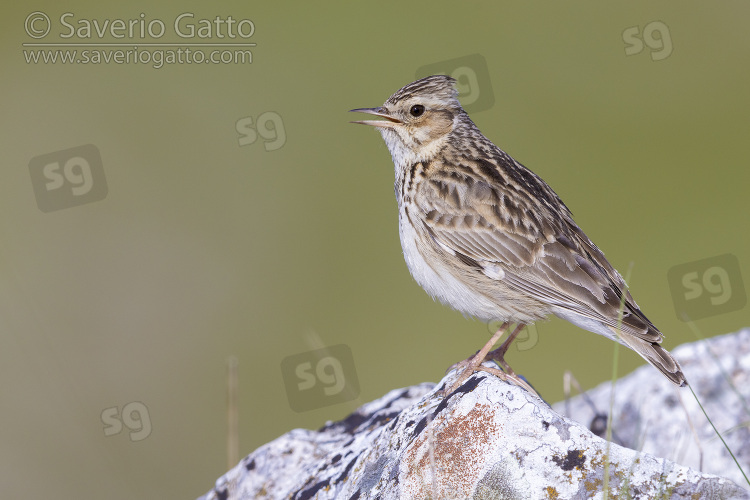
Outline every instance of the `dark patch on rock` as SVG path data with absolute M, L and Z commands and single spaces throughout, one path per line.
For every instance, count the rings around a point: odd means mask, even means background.
M 413 438 L 414 437 L 418 436 L 421 432 L 426 426 L 427 422 L 427 417 L 424 417 L 416 426 L 412 433 Z
M 218 500 L 227 500 L 228 498 L 228 492 L 227 488 L 222 490 L 214 490 L 216 493 Z
M 433 414 L 433 418 L 444 409 L 446 408 L 449 400 L 456 394 L 460 393 L 465 394 L 470 392 L 474 390 L 482 380 L 483 380 L 487 377 L 471 376 L 466 382 L 450 394 L 446 395 L 440 403 Z
M 484 380 L 487 377 L 472 376 L 452 394 L 461 393 L 468 393 L 474 390 L 478 386 L 480 382 Z
M 443 410 L 447 407 L 449 399 L 453 396 L 455 392 L 448 395 L 446 395 L 436 408 L 433 414 L 433 417 L 440 413 Z
M 336 483 L 340 482 L 344 480 L 348 477 L 349 473 L 355 464 L 358 458 L 358 456 L 352 459 L 342 473 L 334 482 Z
M 392 398 L 386 403 L 378 409 L 378 412 L 382 412 L 392 406 L 394 402 L 398 401 L 405 398 L 408 399 L 410 398 L 410 389 L 405 389 L 400 393 Z
M 401 412 L 392 412 L 386 414 L 380 413 L 376 413 L 368 423 L 368 426 L 378 426 L 382 423 L 386 423 L 392 420 L 397 418 Z
M 562 470 L 569 471 L 575 468 L 580 468 L 585 464 L 586 458 L 583 450 L 569 450 L 565 457 L 552 457 L 552 459 Z
M 400 413 L 398 417 L 397 415 L 392 421 L 389 426 L 389 430 L 393 431 L 395 428 L 398 422 L 399 419 Z
M 371 418 L 371 415 L 366 415 L 356 412 L 354 412 L 341 421 L 333 422 L 327 424 L 320 428 L 319 432 L 335 430 L 338 431 L 342 431 L 350 434 L 354 434 L 357 428 L 364 422 Z
M 333 464 L 337 463 L 341 458 L 342 457 L 341 454 L 336 454 L 333 458 L 332 456 L 331 463 Z
M 292 497 L 298 500 L 306 500 L 310 499 L 321 489 L 329 485 L 329 479 L 317 483 L 311 487 L 303 491 L 298 492 Z
M 549 429 L 550 423 L 546 421 L 543 420 L 542 422 L 542 426 L 545 431 L 547 431 Z
M 410 392 L 409 389 L 404 389 L 396 398 L 396 400 L 399 400 L 409 396 Z
M 255 469 L 256 465 L 255 461 L 254 459 L 245 465 L 246 470 L 250 471 Z
M 395 411 L 386 413 L 381 410 L 370 415 L 357 412 L 352 413 L 344 419 L 336 422 L 332 422 L 328 423 L 319 429 L 318 432 L 334 432 L 338 433 L 343 432 L 353 435 L 357 433 L 363 426 L 378 426 L 382 423 L 387 422 L 398 417 L 401 412 Z

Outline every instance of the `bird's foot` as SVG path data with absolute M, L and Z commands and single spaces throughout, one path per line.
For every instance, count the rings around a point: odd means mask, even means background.
M 532 386 L 512 370 L 506 371 L 496 368 L 485 366 L 480 363 L 475 365 L 471 362 L 477 356 L 473 356 L 453 366 L 458 368 L 459 373 L 457 378 L 451 386 L 438 392 L 437 395 L 441 397 L 445 397 L 456 390 L 473 374 L 480 371 L 486 372 L 499 378 L 504 381 L 512 383 L 526 390 L 533 395 L 542 399 Z M 508 363 L 504 363 L 506 367 Z
M 441 391 L 437 394 L 444 396 L 452 392 L 457 388 L 476 371 L 499 338 L 503 335 L 510 325 L 508 322 L 504 322 L 497 330 L 483 348 L 479 350 L 476 354 L 462 361 L 451 366 L 447 371 L 448 372 L 455 368 L 460 372 L 457 379 L 450 389 Z
M 471 365 L 475 358 L 476 358 L 480 351 L 478 351 L 473 355 L 464 360 L 455 363 L 445 370 L 446 376 L 450 372 L 454 370 L 460 371 Z
M 521 377 L 514 373 L 506 373 L 505 371 L 494 368 L 482 366 L 478 366 L 477 371 L 483 371 L 492 374 L 505 381 L 510 382 L 526 390 L 531 394 L 541 399 L 541 397 L 530 384 Z
M 446 372 L 447 373 L 455 369 L 458 373 L 458 377 L 450 387 L 438 392 L 439 396 L 444 397 L 456 390 L 461 385 L 475 372 L 479 370 L 484 359 L 478 359 L 481 352 L 480 350 L 476 354 L 451 366 Z
M 446 372 L 456 369 L 459 373 L 457 378 L 450 387 L 438 392 L 438 396 L 446 396 L 460 387 L 474 372 L 483 371 L 492 374 L 505 381 L 509 381 L 525 389 L 532 394 L 541 398 L 531 385 L 515 373 L 504 359 L 506 353 L 510 345 L 518 335 L 525 325 L 519 324 L 498 349 L 489 351 L 499 338 L 507 329 L 510 324 L 504 323 L 486 345 L 474 355 L 451 366 Z M 494 361 L 503 369 L 482 366 L 482 363 L 488 360 Z

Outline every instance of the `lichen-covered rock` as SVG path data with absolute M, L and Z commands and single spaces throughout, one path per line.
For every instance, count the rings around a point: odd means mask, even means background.
M 217 481 L 215 488 L 202 499 L 423 499 L 527 499 L 602 498 L 606 486 L 609 498 L 700 498 L 719 499 L 750 498 L 748 492 L 726 478 L 702 473 L 677 463 L 610 443 L 591 433 L 587 427 L 560 415 L 541 400 L 522 389 L 485 373 L 477 373 L 446 399 L 435 395 L 438 389 L 456 379 L 453 371 L 437 386 L 426 384 L 395 390 L 363 406 L 341 422 L 330 422 L 318 431 L 296 429 L 253 452 Z M 691 395 L 684 389 L 683 400 Z
M 669 459 L 695 469 L 729 478 L 740 484 L 747 485 L 746 480 L 707 420 L 689 389 L 679 389 L 662 377 L 657 376 L 648 365 L 617 381 L 612 415 L 613 439 L 624 446 Z M 714 424 L 720 431 L 746 473 L 750 473 L 750 328 L 738 332 L 680 346 L 672 351 L 681 364 L 688 381 Z M 604 383 L 586 394 L 552 406 L 555 410 L 585 424 L 592 422 L 597 414 L 606 415 L 609 411 L 612 383 Z

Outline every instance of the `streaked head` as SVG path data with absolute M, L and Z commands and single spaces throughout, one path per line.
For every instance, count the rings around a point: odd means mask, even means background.
M 458 101 L 455 86 L 455 79 L 444 75 L 434 75 L 416 81 L 405 86 L 392 95 L 380 108 L 359 108 L 350 111 L 366 113 L 382 118 L 381 120 L 364 120 L 351 122 L 378 127 L 397 165 L 403 160 L 411 162 L 428 160 L 442 145 L 456 125 L 456 117 L 463 111 Z

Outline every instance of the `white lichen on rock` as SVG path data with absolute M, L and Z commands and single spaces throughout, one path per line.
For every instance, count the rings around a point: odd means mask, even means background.
M 602 498 L 605 481 L 609 498 L 750 498 L 749 493 L 728 479 L 698 471 L 663 458 L 607 442 L 580 423 L 562 416 L 542 401 L 518 387 L 484 373 L 477 373 L 446 399 L 436 395 L 437 390 L 456 379 L 451 372 L 436 386 L 427 383 L 395 391 L 364 405 L 341 422 L 330 422 L 318 431 L 296 429 L 254 451 L 217 481 L 215 488 L 202 498 L 206 500 L 233 499 L 467 499 Z M 684 348 L 675 350 L 692 384 L 696 387 L 699 377 L 692 378 L 691 365 L 682 356 Z M 683 400 L 692 397 L 686 388 Z M 647 377 L 654 383 L 662 379 L 658 377 Z M 666 410 L 653 407 L 655 414 Z

